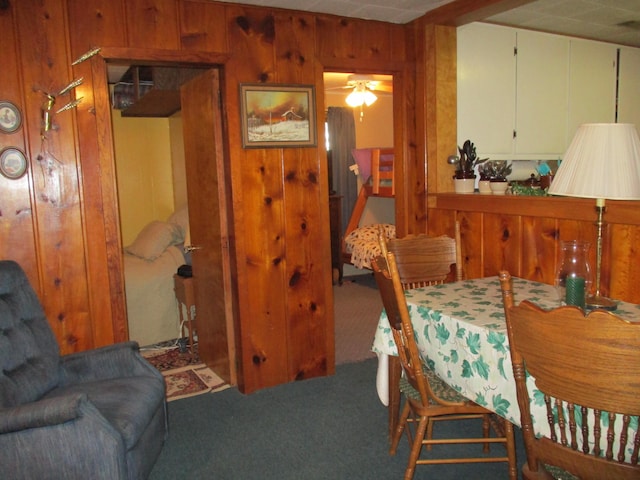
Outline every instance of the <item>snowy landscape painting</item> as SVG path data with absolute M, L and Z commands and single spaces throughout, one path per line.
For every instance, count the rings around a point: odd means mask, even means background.
M 314 85 L 251 84 L 240 84 L 243 148 L 289 147 L 295 147 L 316 146 L 315 105 Z

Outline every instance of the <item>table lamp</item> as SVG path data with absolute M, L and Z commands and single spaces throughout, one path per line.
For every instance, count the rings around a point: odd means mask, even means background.
M 579 127 L 561 163 L 548 191 L 549 194 L 596 199 L 597 223 L 596 279 L 594 295 L 588 296 L 585 303 L 587 308 L 601 308 L 609 310 L 616 310 L 616 303 L 600 294 L 600 278 L 601 270 L 603 217 L 606 199 L 621 200 L 640 200 L 640 139 L 634 124 L 598 123 L 596 124 L 584 124 Z

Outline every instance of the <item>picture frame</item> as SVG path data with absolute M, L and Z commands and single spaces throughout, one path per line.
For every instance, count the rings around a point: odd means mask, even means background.
M 26 173 L 27 167 L 27 162 L 25 154 L 17 148 L 9 147 L 0 151 L 0 173 L 7 178 L 13 180 L 21 178 Z
M 16 131 L 20 128 L 22 121 L 21 113 L 17 106 L 8 101 L 0 101 L 0 131 L 4 133 L 12 133 Z
M 316 115 L 315 100 L 315 87 L 311 85 L 277 84 L 247 84 L 240 84 L 241 125 L 243 148 L 315 147 L 317 143 Z

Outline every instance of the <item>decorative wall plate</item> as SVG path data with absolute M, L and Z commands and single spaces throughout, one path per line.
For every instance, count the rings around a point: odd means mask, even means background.
M 21 114 L 17 107 L 13 103 L 6 101 L 0 101 L 0 131 L 7 133 L 11 133 L 19 129 L 21 125 Z
M 16 148 L 11 147 L 3 149 L 0 153 L 0 172 L 6 177 L 10 179 L 17 179 L 21 177 L 25 174 L 27 167 L 27 162 L 24 153 Z

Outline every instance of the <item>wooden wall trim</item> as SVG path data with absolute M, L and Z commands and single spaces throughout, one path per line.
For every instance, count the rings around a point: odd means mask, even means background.
M 578 198 L 564 197 L 508 196 L 497 196 L 474 194 L 446 194 L 428 195 L 428 207 L 447 210 L 469 211 L 507 215 L 515 215 L 585 221 L 591 222 L 596 221 L 595 200 Z M 640 225 L 640 201 L 617 201 L 609 200 L 606 204 L 606 209 L 604 219 L 606 223 L 632 225 Z
M 226 53 L 206 52 L 187 50 L 169 50 L 146 48 L 134 48 L 102 47 L 99 53 L 102 57 L 109 60 L 118 59 L 137 61 L 143 61 L 148 65 L 152 65 L 154 61 L 161 63 L 169 62 L 179 65 L 183 64 L 193 66 L 203 65 L 208 66 L 223 64 L 229 60 L 230 55 Z

